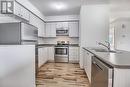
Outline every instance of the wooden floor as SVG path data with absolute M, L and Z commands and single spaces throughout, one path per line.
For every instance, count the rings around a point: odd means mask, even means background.
M 89 87 L 89 84 L 88 79 L 84 71 L 85 70 L 83 70 L 79 68 L 79 64 L 75 64 L 63 63 L 48 63 L 46 64 L 40 68 L 36 81 L 37 87 Z

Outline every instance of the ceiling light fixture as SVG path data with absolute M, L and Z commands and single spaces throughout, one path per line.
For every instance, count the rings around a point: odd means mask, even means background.
M 66 9 L 68 7 L 63 3 L 59 2 L 57 3 L 52 3 L 51 7 L 52 5 L 52 8 L 54 8 L 58 10 Z

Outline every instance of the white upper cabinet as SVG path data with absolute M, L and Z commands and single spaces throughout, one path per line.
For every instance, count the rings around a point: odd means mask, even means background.
M 30 17 L 30 12 L 26 9 L 22 7 L 21 10 L 22 19 L 23 17 L 24 19 L 29 21 Z
M 14 2 L 14 15 L 15 15 L 28 21 L 29 21 L 30 16 L 30 12 L 25 8 L 23 6 L 16 2 Z
M 68 22 L 63 22 L 62 25 L 64 29 L 68 29 Z
M 30 14 L 30 24 L 31 24 L 37 27 L 38 29 L 38 36 L 41 37 L 45 37 L 45 23 L 40 19 L 33 14 Z
M 69 30 L 69 37 L 79 37 L 79 22 L 54 22 L 52 23 L 46 23 L 46 37 L 56 37 L 56 30 Z
M 79 37 L 79 22 L 69 22 L 69 37 Z
M 57 30 L 58 29 L 62 28 L 62 23 L 61 22 L 57 22 L 56 25 Z
M 46 23 L 45 28 L 45 37 L 56 37 L 56 23 Z
M 57 22 L 56 25 L 56 29 L 66 29 L 64 30 L 68 29 L 68 22 Z
M 37 27 L 38 25 L 37 20 L 38 20 L 36 16 L 34 14 L 30 14 L 30 24 L 31 24 Z
M 45 35 L 45 23 L 41 20 L 39 18 L 38 23 L 38 36 L 40 37 L 44 37 Z
M 14 3 L 14 14 L 18 16 L 21 16 L 21 5 L 15 2 Z

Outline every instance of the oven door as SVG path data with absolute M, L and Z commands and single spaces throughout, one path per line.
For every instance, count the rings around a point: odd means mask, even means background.
M 55 47 L 55 55 L 59 55 L 63 56 L 68 55 L 68 47 Z
M 68 54 L 68 47 L 55 47 L 55 62 L 69 62 L 69 60 L 68 57 L 69 59 Z

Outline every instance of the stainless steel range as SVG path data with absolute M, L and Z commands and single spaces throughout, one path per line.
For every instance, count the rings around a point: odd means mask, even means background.
M 57 45 L 55 47 L 55 62 L 69 62 L 69 41 L 57 41 Z

